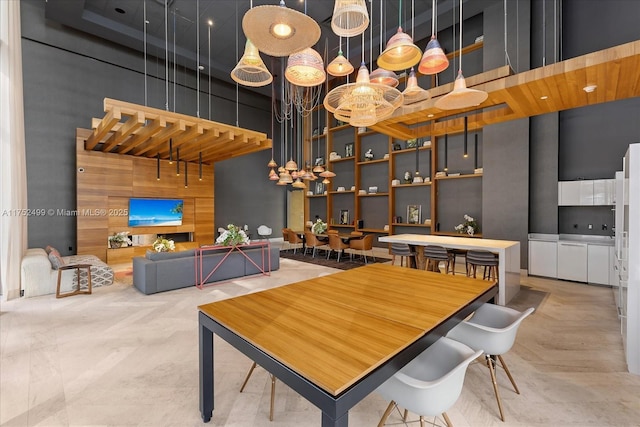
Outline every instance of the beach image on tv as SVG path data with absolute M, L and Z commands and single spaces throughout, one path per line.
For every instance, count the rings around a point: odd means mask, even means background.
M 176 226 L 182 224 L 183 208 L 183 201 L 174 199 L 137 199 L 131 198 L 129 206 L 129 220 L 128 225 L 132 227 L 141 226 Z

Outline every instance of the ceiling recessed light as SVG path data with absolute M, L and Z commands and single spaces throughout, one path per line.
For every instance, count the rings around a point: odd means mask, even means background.
M 124 14 L 126 13 L 125 10 L 124 10 L 121 8 L 117 7 L 116 9 L 115 7 L 115 10 L 117 13 Z
M 585 92 L 590 93 L 594 91 L 597 87 L 597 85 L 588 85 L 583 88 L 583 89 Z
M 545 95 L 540 97 L 541 100 L 545 100 L 548 99 L 548 96 Z
M 427 117 L 429 118 L 434 117 L 434 114 L 430 113 L 430 115 L 429 113 Z

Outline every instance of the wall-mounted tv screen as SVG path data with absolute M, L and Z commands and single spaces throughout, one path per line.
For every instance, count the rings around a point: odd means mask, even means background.
M 129 213 L 128 224 L 130 227 L 167 226 L 175 226 L 182 225 L 183 207 L 183 200 L 173 199 L 137 198 L 131 198 L 129 205 Z

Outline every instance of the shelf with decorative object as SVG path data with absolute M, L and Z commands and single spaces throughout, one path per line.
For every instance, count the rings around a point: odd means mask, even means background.
M 410 223 L 392 223 L 393 226 L 413 227 L 420 227 L 429 228 L 431 227 L 431 223 L 416 223 L 418 224 Z
M 389 161 L 389 159 L 384 158 L 382 159 L 373 160 L 365 161 L 360 161 L 356 163 L 359 166 L 369 165 L 379 163 L 385 163 Z
M 437 231 L 433 231 L 432 234 L 436 235 L 449 236 L 456 237 L 477 238 L 482 238 L 482 234 L 481 233 L 473 234 L 475 235 L 470 235 L 465 233 L 449 232 Z
M 465 174 L 455 175 L 437 176 L 433 178 L 436 180 L 459 179 L 471 178 L 475 178 L 482 177 L 483 173 L 479 173 L 477 174 Z
M 355 193 L 355 190 L 345 190 L 341 191 L 334 190 L 329 192 L 329 194 L 333 195 L 336 194 L 351 194 Z
M 383 192 L 381 193 L 374 193 L 358 194 L 358 197 L 373 197 L 388 196 L 389 194 L 390 193 Z
M 332 159 L 329 160 L 330 163 L 336 163 L 346 161 L 354 160 L 356 158 L 353 156 L 349 156 L 351 157 L 344 157 Z
M 403 184 L 399 184 L 393 185 L 390 187 L 395 188 L 407 188 L 416 187 L 427 186 L 431 186 L 431 181 L 427 181 L 427 182 L 415 183 Z
M 366 233 L 371 233 L 388 234 L 389 232 L 388 230 L 375 228 L 360 228 L 357 230 Z

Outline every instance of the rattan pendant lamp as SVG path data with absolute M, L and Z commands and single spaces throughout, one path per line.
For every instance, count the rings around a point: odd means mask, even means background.
M 340 36 L 339 43 L 339 51 L 337 56 L 328 65 L 326 70 L 328 74 L 338 77 L 345 76 L 351 74 L 354 70 L 353 65 L 344 57 L 342 49 L 342 36 Z
M 320 38 L 321 30 L 316 21 L 301 12 L 286 7 L 284 0 L 280 0 L 279 5 L 266 5 L 251 7 L 245 14 L 242 21 L 243 30 L 246 36 L 260 51 L 272 56 L 280 57 L 287 56 L 315 45 Z
M 326 79 L 326 75 L 322 58 L 318 52 L 311 48 L 306 48 L 301 51 L 289 55 L 285 72 L 285 76 L 288 81 L 296 86 L 307 87 L 313 87 L 322 84 Z
M 334 9 L 331 22 L 331 28 L 336 35 L 346 37 L 352 37 L 360 34 L 365 31 L 369 23 L 369 17 L 366 5 L 365 0 L 335 0 Z
M 398 77 L 395 72 L 387 70 L 379 66 L 369 74 L 370 82 L 380 84 L 388 85 L 394 88 L 398 86 L 399 82 Z M 383 54 L 382 53 L 383 25 L 383 4 L 384 0 L 380 0 L 380 33 L 379 37 L 380 41 L 380 50 L 379 55 Z M 372 28 L 373 26 L 373 13 L 372 15 Z M 373 62 L 373 59 L 370 60 Z
M 273 81 L 273 77 L 266 67 L 259 54 L 258 50 L 249 39 L 247 39 L 243 56 L 231 73 L 231 78 L 238 83 L 245 86 L 254 87 L 259 87 L 267 85 Z
M 449 65 L 449 61 L 439 43 L 435 34 L 436 23 L 435 25 L 436 13 L 436 0 L 432 0 L 432 33 L 431 38 L 427 45 L 424 53 L 418 67 L 419 72 L 425 75 L 433 75 L 445 70 Z
M 467 88 L 465 79 L 462 73 L 462 23 L 463 19 L 462 6 L 462 0 L 460 0 L 460 18 L 459 29 L 460 33 L 459 38 L 459 66 L 458 75 L 455 80 L 453 91 L 436 100 L 434 106 L 442 110 L 448 110 L 468 108 L 479 105 L 488 98 L 488 94 L 483 91 Z
M 412 104 L 426 100 L 430 99 L 430 93 L 426 90 L 422 88 L 418 85 L 416 74 L 413 67 L 412 67 L 410 71 L 409 77 L 407 81 L 407 85 L 403 93 L 404 101 L 403 99 L 403 104 L 406 105 Z M 414 35 L 414 29 L 413 25 L 414 19 L 414 0 L 412 0 L 412 12 L 411 16 L 412 20 L 412 29 L 411 33 L 413 39 Z
M 386 48 L 378 58 L 377 61 L 378 66 L 391 71 L 397 71 L 407 69 L 414 66 L 419 63 L 423 52 L 413 43 L 413 39 L 407 34 L 403 32 L 401 24 L 402 0 L 399 0 L 399 25 L 397 33 L 391 37 L 387 43 Z

